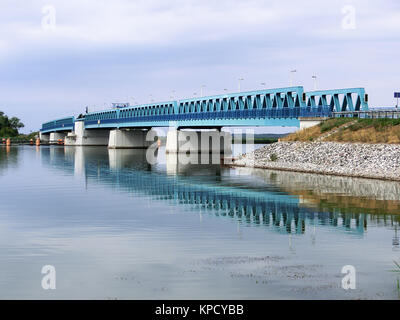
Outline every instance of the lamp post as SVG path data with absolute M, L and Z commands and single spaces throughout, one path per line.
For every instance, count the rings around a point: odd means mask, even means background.
M 293 84 L 293 76 L 295 72 L 296 74 L 297 70 L 295 69 L 293 70 L 291 70 L 290 73 L 290 85 L 292 88 Z
M 317 89 L 317 76 L 315 75 L 313 75 L 312 78 L 314 81 L 314 91 L 318 90 Z
M 200 90 L 201 88 L 200 92 L 200 96 L 203 97 L 203 88 L 207 87 L 205 85 L 201 85 L 201 86 Z
M 241 90 L 241 81 L 245 80 L 243 79 L 245 78 L 239 78 L 238 81 L 238 91 L 240 94 Z

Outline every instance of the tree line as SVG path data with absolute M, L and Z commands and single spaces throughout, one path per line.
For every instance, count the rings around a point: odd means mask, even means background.
M 10 118 L 1 111 L 0 112 L 0 137 L 15 137 L 19 135 L 19 129 L 23 128 L 24 124 L 20 121 L 20 119 L 16 117 L 12 117 Z

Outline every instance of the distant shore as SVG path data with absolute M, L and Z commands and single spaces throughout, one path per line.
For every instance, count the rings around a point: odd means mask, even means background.
M 232 166 L 279 170 L 342 176 L 400 181 L 400 145 L 396 144 L 376 144 L 354 143 L 322 142 L 276 142 L 262 147 L 248 154 L 241 155 L 237 159 L 233 160 Z

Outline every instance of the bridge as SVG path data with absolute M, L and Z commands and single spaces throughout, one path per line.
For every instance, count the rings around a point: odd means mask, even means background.
M 65 139 L 65 145 L 107 145 L 111 148 L 143 148 L 148 146 L 146 139 L 146 130 L 156 127 L 172 127 L 176 130 L 167 136 L 167 151 L 179 151 L 181 144 L 187 140 L 186 136 L 180 137 L 183 129 L 216 129 L 220 131 L 222 127 L 235 127 L 286 126 L 303 128 L 309 126 L 314 125 L 324 119 L 332 116 L 333 112 L 368 111 L 368 98 L 363 88 L 354 88 L 305 92 L 302 86 L 284 88 L 270 89 L 171 101 L 131 106 L 129 104 L 119 105 L 112 109 L 88 113 L 78 118 L 69 117 L 44 123 L 40 132 L 41 139 L 47 141 L 54 142 L 60 139 Z M 226 139 L 230 138 L 228 133 L 219 133 Z

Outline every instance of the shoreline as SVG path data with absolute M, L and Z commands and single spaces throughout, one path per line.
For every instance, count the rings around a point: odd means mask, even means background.
M 234 164 L 229 164 L 226 166 L 233 168 L 250 168 L 267 170 L 271 170 L 290 172 L 304 173 L 327 176 L 326 175 L 330 176 L 343 177 L 353 178 L 368 179 L 378 180 L 391 181 L 400 182 L 400 176 L 398 179 L 394 178 L 380 177 L 370 176 L 366 176 L 346 174 L 342 174 L 329 172 L 313 171 L 312 170 L 308 171 L 304 169 L 291 168 L 266 166 L 261 166 L 253 165 L 255 166 L 247 165 L 236 164 L 232 163 Z
M 265 146 L 250 153 L 241 155 L 227 165 L 233 168 L 236 167 L 241 167 L 315 174 L 379 180 L 393 181 L 400 182 L 400 145 L 379 144 L 342 143 L 334 142 L 279 142 Z

